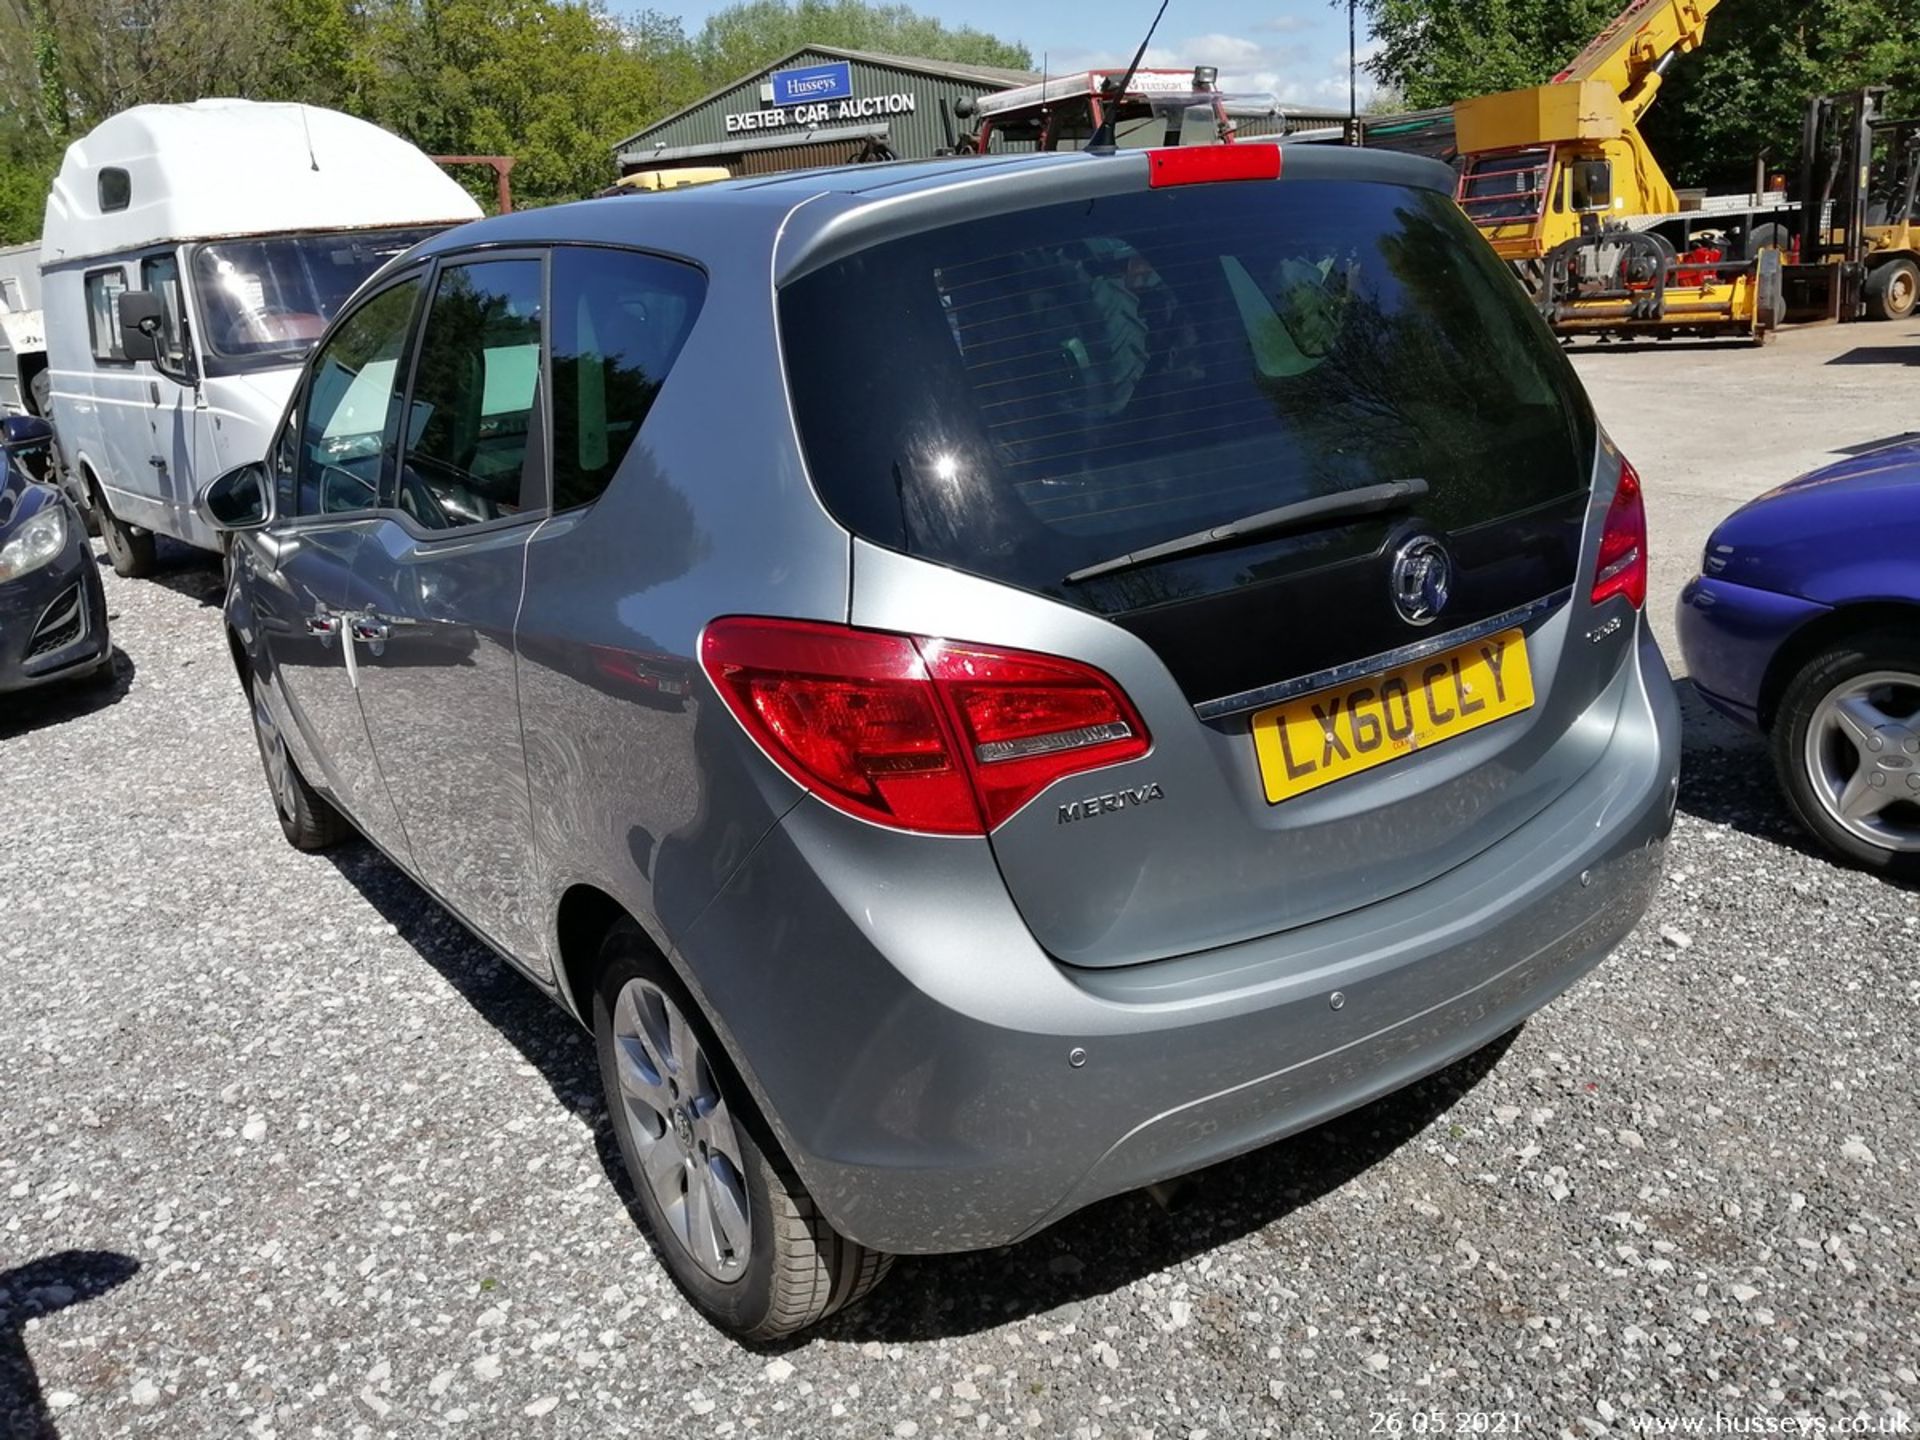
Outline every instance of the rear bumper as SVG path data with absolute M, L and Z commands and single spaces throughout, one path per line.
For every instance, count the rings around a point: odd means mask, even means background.
M 1781 645 L 1804 624 L 1828 612 L 1828 607 L 1801 598 L 1698 575 L 1684 587 L 1676 612 L 1676 626 L 1689 677 L 1700 695 L 1719 712 L 1752 729 L 1760 726 L 1759 708 L 1768 668 Z
M 0 587 L 0 693 L 18 691 L 58 682 L 88 671 L 110 652 L 103 584 L 82 528 L 70 513 L 68 546 L 54 561 Z
M 1656 884 L 1677 788 L 1679 717 L 1665 665 L 1644 628 L 1604 758 L 1546 811 L 1455 871 L 1390 901 L 1263 940 L 1121 969 L 1075 970 L 1048 959 L 1017 919 L 985 843 L 895 836 L 802 803 L 758 847 L 682 941 L 677 953 L 822 1211 L 848 1236 L 881 1250 L 935 1253 L 1012 1242 L 1097 1199 L 1205 1166 L 1319 1123 L 1453 1062 L 1513 1027 L 1597 963 L 1636 924 Z

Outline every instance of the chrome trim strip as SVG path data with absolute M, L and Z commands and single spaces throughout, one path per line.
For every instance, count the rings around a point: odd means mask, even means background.
M 1571 598 L 1573 586 L 1567 586 L 1523 605 L 1460 628 L 1391 650 L 1315 673 L 1195 704 L 1194 712 L 1203 722 L 1226 718 L 1421 659 L 1529 621 L 1557 609 Z

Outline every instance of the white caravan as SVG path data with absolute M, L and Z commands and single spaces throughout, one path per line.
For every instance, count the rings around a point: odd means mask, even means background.
M 53 417 L 64 464 L 89 495 L 116 571 L 133 576 L 151 569 L 156 532 L 216 550 L 221 540 L 194 512 L 194 493 L 207 479 L 265 454 L 305 355 L 349 296 L 384 262 L 434 231 L 479 217 L 475 201 L 422 152 L 382 129 L 337 112 L 301 105 L 210 98 L 189 104 L 139 106 L 110 118 L 69 148 L 48 200 L 42 243 L 43 296 Z

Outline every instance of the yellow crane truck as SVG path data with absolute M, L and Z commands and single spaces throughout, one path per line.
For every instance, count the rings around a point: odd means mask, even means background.
M 1736 335 L 1763 342 L 1786 321 L 1906 318 L 1920 296 L 1916 187 L 1920 185 L 1920 122 L 1885 118 L 1882 88 L 1814 100 L 1809 106 L 1796 193 L 1768 192 L 1758 175 L 1753 193 L 1713 197 L 1694 193 L 1684 205 L 1637 129 L 1675 59 L 1699 47 L 1716 0 L 1634 0 L 1546 85 L 1469 99 L 1453 107 L 1460 159 L 1459 202 L 1501 256 L 1513 264 L 1557 334 Z
M 1734 334 L 1762 340 L 1784 317 L 1777 242 L 1786 232 L 1768 227 L 1791 214 L 1787 196 L 1764 193 L 1707 198 L 1685 207 L 1637 128 L 1676 59 L 1698 48 L 1717 0 L 1633 0 L 1568 66 L 1545 85 L 1457 102 L 1453 115 L 1463 162 L 1457 200 L 1502 257 L 1513 263 L 1557 333 Z

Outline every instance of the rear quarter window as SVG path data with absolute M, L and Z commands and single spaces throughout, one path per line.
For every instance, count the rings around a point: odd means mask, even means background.
M 563 245 L 552 252 L 551 316 L 554 430 L 553 459 L 553 509 L 561 511 L 591 503 L 604 491 L 634 442 L 701 309 L 706 287 L 705 274 L 689 265 L 638 252 Z
M 1425 517 L 1450 531 L 1483 525 L 1587 487 L 1593 439 L 1591 412 L 1566 362 L 1500 263 L 1445 194 L 1385 184 L 1308 180 L 1136 193 L 1021 212 L 890 241 L 798 279 L 779 297 L 783 335 L 806 335 L 804 355 L 789 349 L 790 389 L 810 472 L 829 509 L 854 532 L 876 543 L 1108 611 L 1246 579 L 1245 552 L 1229 567 L 1176 560 L 1179 581 L 1072 586 L 1064 578 L 1082 567 L 1275 506 L 1395 479 L 1426 481 Z M 820 354 L 884 356 L 855 370 L 817 363 Z

